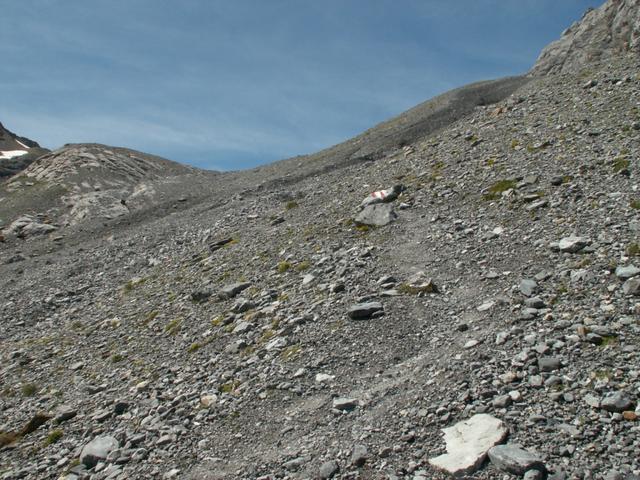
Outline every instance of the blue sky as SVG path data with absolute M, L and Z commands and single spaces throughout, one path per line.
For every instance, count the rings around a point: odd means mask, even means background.
M 321 149 L 346 139 L 437 94 L 472 81 L 525 73 L 543 48 L 591 6 L 599 6 L 603 0 L 75 0 L 0 0 L 3 23 L 0 29 L 0 121 L 14 131 L 53 149 L 65 143 L 94 142 L 129 147 L 205 168 L 240 169 Z

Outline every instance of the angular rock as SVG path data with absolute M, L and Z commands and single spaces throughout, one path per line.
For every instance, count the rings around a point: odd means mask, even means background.
M 640 278 L 632 278 L 628 280 L 623 284 L 623 290 L 624 294 L 629 295 L 640 296 Z
M 626 266 L 618 266 L 615 271 L 617 277 L 622 280 L 627 280 L 640 274 L 640 268 L 638 268 L 634 265 L 630 265 Z
M 360 225 L 375 226 L 382 227 L 380 226 L 385 226 L 394 221 L 398 218 L 397 214 L 393 211 L 393 206 L 389 204 L 375 204 L 366 206 L 357 216 L 355 219 L 355 223 Z
M 366 462 L 368 458 L 368 451 L 365 445 L 355 445 L 352 452 L 351 461 L 351 465 L 358 467 L 362 467 Z
M 234 297 L 244 290 L 248 288 L 251 284 L 247 282 L 243 282 L 241 283 L 236 283 L 227 285 L 220 290 L 218 294 L 219 298 L 224 299 L 228 299 Z
M 118 448 L 119 448 L 119 442 L 113 436 L 101 436 L 93 439 L 93 440 L 83 447 L 80 456 L 80 462 L 88 468 L 93 468 L 98 462 L 106 459 L 110 452 Z
M 571 236 L 569 237 L 565 237 L 560 240 L 558 244 L 558 249 L 562 252 L 574 253 L 578 252 L 591 243 L 590 240 L 583 237 L 575 236 Z
M 553 357 L 540 357 L 538 360 L 538 366 L 541 372 L 549 372 L 554 371 L 561 368 L 561 363 L 560 359 Z
M 470 475 L 480 467 L 486 457 L 488 450 L 504 441 L 508 434 L 508 428 L 502 421 L 488 414 L 477 414 L 469 419 L 458 423 L 451 427 L 443 429 L 447 452 L 448 453 L 429 459 L 429 463 L 436 468 L 456 476 Z
M 378 302 L 370 302 L 364 303 L 356 304 L 350 307 L 348 311 L 348 316 L 352 319 L 357 320 L 368 319 L 372 317 L 376 312 L 383 311 L 383 305 Z
M 544 463 L 539 456 L 525 450 L 516 445 L 505 444 L 507 445 L 499 445 L 492 448 L 488 451 L 488 455 L 491 462 L 500 470 L 517 475 L 523 475 L 530 470 L 537 470 L 544 473 L 546 470 Z
M 333 461 L 327 461 L 322 464 L 319 469 L 318 476 L 319 479 L 324 480 L 332 478 L 339 472 L 339 466 L 337 462 Z
M 520 292 L 524 295 L 530 297 L 538 291 L 538 286 L 535 280 L 529 279 L 523 279 L 520 283 L 519 288 Z
M 632 409 L 633 405 L 633 401 L 623 392 L 619 391 L 617 392 L 611 393 L 601 400 L 600 408 L 610 412 L 621 412 Z
M 352 398 L 338 397 L 339 398 L 334 398 L 332 404 L 334 409 L 345 411 L 350 411 L 357 407 L 359 403 L 357 399 Z

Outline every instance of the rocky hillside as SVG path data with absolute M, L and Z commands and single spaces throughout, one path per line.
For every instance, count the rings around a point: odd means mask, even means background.
M 143 155 L 99 146 L 76 146 L 62 179 L 66 189 L 84 192 L 128 189 L 147 181 L 164 194 L 167 203 L 116 218 L 58 227 L 53 233 L 0 241 L 0 356 L 0 476 L 5 479 L 316 479 L 478 479 L 637 479 L 640 475 L 640 199 L 638 184 L 640 164 L 640 74 L 637 56 L 625 55 L 590 64 L 587 69 L 530 78 L 508 96 L 476 104 L 445 122 L 399 143 L 391 142 L 362 162 L 340 155 L 288 160 L 253 171 L 219 174 L 139 169 L 124 158 L 107 184 L 99 155 Z M 34 163 L 30 178 L 10 182 L 46 182 L 48 174 Z M 79 148 L 95 157 L 78 166 Z
M 127 149 L 94 144 L 69 145 L 40 157 L 19 173 L 0 184 L 0 220 L 5 222 L 4 235 L 5 239 L 57 232 L 62 235 L 68 227 L 79 226 L 85 230 L 100 230 L 111 222 L 130 221 L 132 217 L 149 214 L 155 211 L 158 216 L 164 216 L 167 210 L 185 208 L 194 197 L 198 198 L 211 193 L 211 189 L 202 187 L 209 185 L 217 177 L 217 173 L 199 170 L 158 157 Z
M 0 179 L 13 175 L 24 169 L 37 158 L 47 152 L 48 150 L 42 148 L 35 142 L 27 138 L 18 136 L 7 129 L 0 123 Z
M 532 70 L 533 75 L 542 75 L 552 73 L 574 72 L 587 67 L 594 62 L 605 61 L 609 58 L 630 53 L 640 56 L 640 0 L 610 0 L 598 9 L 590 9 L 586 12 L 581 20 L 575 23 L 565 31 L 560 39 L 552 43 L 544 49 Z

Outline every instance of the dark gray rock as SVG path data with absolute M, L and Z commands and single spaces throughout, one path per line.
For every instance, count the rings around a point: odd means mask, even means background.
M 628 280 L 623 284 L 623 292 L 627 295 L 640 296 L 640 278 L 632 278 Z
M 493 447 L 488 452 L 489 459 L 498 469 L 517 475 L 523 475 L 529 470 L 538 470 L 542 472 L 546 471 L 543 460 L 539 456 L 525 450 L 516 445 L 508 444 Z
M 541 372 L 549 372 L 557 370 L 561 367 L 561 359 L 554 357 L 540 357 L 538 360 L 538 366 Z
M 383 305 L 378 302 L 370 302 L 364 303 L 356 304 L 350 307 L 348 311 L 348 316 L 352 319 L 356 320 L 369 319 L 377 312 L 383 311 Z
M 230 284 L 225 286 L 220 290 L 218 294 L 219 298 L 224 299 L 228 299 L 234 297 L 244 290 L 248 288 L 251 284 L 247 282 L 238 283 Z
M 633 402 L 624 392 L 618 391 L 609 394 L 603 398 L 600 404 L 600 408 L 610 412 L 622 412 L 626 410 L 631 410 L 633 406 Z

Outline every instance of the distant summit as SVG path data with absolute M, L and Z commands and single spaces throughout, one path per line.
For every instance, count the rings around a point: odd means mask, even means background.
M 43 154 L 48 152 L 48 150 L 41 148 L 38 143 L 25 137 L 18 136 L 6 128 L 0 122 L 0 178 L 10 176 L 24 169 L 36 159 Z
M 542 52 L 530 73 L 536 75 L 573 72 L 595 62 L 631 53 L 640 54 L 640 0 L 609 0 L 598 9 L 590 9 L 583 15 L 582 19 L 576 22 L 563 33 L 560 39 L 548 45 Z

